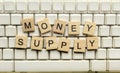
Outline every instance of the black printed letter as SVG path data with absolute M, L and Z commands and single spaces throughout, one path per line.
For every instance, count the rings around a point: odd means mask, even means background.
M 90 29 L 91 29 L 93 25 L 89 26 L 90 25 L 86 25 L 88 26 L 88 31 L 90 31 Z
M 52 40 L 49 40 L 48 42 L 50 47 L 50 44 L 53 44 L 55 42 Z
M 92 48 L 93 46 L 93 42 L 94 44 L 95 40 L 91 41 L 90 39 L 89 43 L 90 41 Z
M 67 45 L 67 43 L 66 42 L 62 42 L 61 47 L 62 49 L 62 47 Z
M 37 44 L 35 39 L 34 43 L 34 46 L 37 47 L 40 45 L 40 41 L 39 40 Z
M 22 45 L 23 45 L 23 39 L 18 39 L 19 43 L 17 44 Z

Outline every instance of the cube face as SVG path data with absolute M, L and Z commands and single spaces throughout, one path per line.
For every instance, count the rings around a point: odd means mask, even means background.
M 117 32 L 120 31 L 120 27 L 118 26 L 112 26 L 111 29 L 111 36 L 120 36 L 120 34 Z
M 110 10 L 110 3 L 104 2 L 102 4 L 101 2 L 100 8 L 101 12 L 109 12 Z
M 99 29 L 99 36 L 109 36 L 110 34 L 110 27 L 108 26 L 100 26 Z
M 58 49 L 59 51 L 68 52 L 70 47 L 70 40 L 66 38 L 59 38 L 59 42 Z
M 45 18 L 45 19 L 38 22 L 38 26 L 40 30 L 41 33 L 44 34 L 50 31 L 51 31 L 51 26 L 47 18 Z
M 102 45 L 101 46 L 105 48 L 112 47 L 113 44 L 111 43 L 113 42 L 112 37 L 102 37 Z
M 98 37 L 87 37 L 87 49 L 90 50 L 97 50 L 98 48 Z
M 14 25 L 20 25 L 20 22 L 22 18 L 21 14 L 11 14 L 11 24 Z
M 0 33 L 1 31 L 0 36 L 4 36 L 5 35 L 4 26 L 0 26 Z
M 73 2 L 65 2 L 65 11 L 66 13 L 69 12 L 71 13 L 74 12 L 75 8 L 75 3 Z
M 103 25 L 104 23 L 104 14 L 95 14 L 94 17 L 94 22 L 96 22 L 96 25 Z
M 17 35 L 16 37 L 15 48 L 25 48 L 23 49 L 27 48 L 27 41 L 28 39 L 27 38 L 29 37 L 25 36 L 19 36 Z
M 27 4 L 23 2 L 17 2 L 17 6 L 16 9 L 18 13 L 22 13 L 27 12 Z
M 16 27 L 14 26 L 6 26 L 6 36 L 15 36 L 16 34 Z M 12 33 L 11 34 L 11 32 L 12 32 Z
M 6 11 L 14 12 L 15 7 L 13 6 L 16 5 L 12 2 L 5 2 L 5 11 L 8 12 Z
M 107 14 L 106 17 L 106 25 L 115 25 L 116 19 L 116 15 L 114 14 Z
M 14 53 L 13 54 L 13 49 L 4 49 L 3 52 L 3 59 L 13 59 Z
M 114 37 L 116 38 L 113 38 L 114 44 L 113 42 L 113 47 L 120 47 L 120 38 L 118 37 Z
M 41 5 L 41 13 L 43 13 L 47 12 L 47 13 L 51 12 L 51 2 L 42 2 Z
M 91 12 L 95 11 L 93 12 L 97 12 L 99 7 L 99 6 L 98 2 L 93 2 L 89 3 L 89 9 Z
M 63 3 L 61 2 L 53 2 L 53 8 L 54 12 L 64 12 L 62 11 L 63 9 Z
M 68 27 L 69 31 L 69 35 L 79 35 L 80 31 L 79 25 L 80 27 L 80 22 L 69 22 L 69 26 L 68 24 L 69 28 Z
M 82 14 L 82 25 L 84 25 L 87 20 L 88 23 L 88 21 L 92 22 L 92 19 L 93 15 L 91 14 Z
M 60 34 L 64 34 L 65 31 L 66 21 L 58 20 L 56 20 L 53 28 L 53 32 Z
M 31 49 L 36 50 L 42 50 L 43 46 L 43 38 L 41 37 L 32 37 L 31 45 Z
M 46 50 L 50 50 L 57 49 L 58 43 L 58 41 L 56 37 L 46 37 L 45 40 L 46 46 Z
M 83 52 L 84 54 L 85 50 L 86 44 L 86 39 L 75 39 L 74 48 L 74 52 Z
M 34 21 L 34 19 L 32 18 L 26 18 L 22 20 L 22 25 L 24 33 L 25 32 L 31 32 L 35 30 Z
M 95 31 L 96 27 L 96 24 L 93 22 L 85 22 L 85 25 L 83 30 L 83 34 L 90 35 L 90 36 L 94 36 Z
M 39 2 L 29 2 L 28 7 L 29 11 L 32 12 L 38 13 L 39 11 Z

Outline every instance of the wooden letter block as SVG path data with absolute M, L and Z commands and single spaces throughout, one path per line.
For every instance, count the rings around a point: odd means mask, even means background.
M 80 31 L 80 27 L 78 26 L 80 26 L 80 22 L 69 22 L 68 27 L 69 25 L 69 31 L 68 29 L 69 33 L 68 31 L 69 35 L 79 35 Z
M 96 27 L 96 24 L 93 22 L 85 22 L 84 29 L 83 30 L 83 34 L 90 35 L 90 36 L 94 36 L 95 31 Z
M 27 48 L 27 43 L 28 37 L 26 36 L 19 36 L 17 35 L 15 39 L 16 39 L 15 46 L 15 48 Z
M 86 44 L 86 39 L 75 39 L 74 48 L 74 52 L 83 52 L 84 54 L 85 50 Z
M 31 32 L 35 30 L 34 21 L 34 19 L 32 18 L 26 18 L 22 20 L 22 25 L 24 33 L 25 32 Z
M 97 50 L 98 48 L 98 37 L 87 37 L 87 49 L 90 50 Z
M 62 37 L 63 38 L 59 38 L 59 42 L 58 49 L 59 51 L 68 52 L 70 47 L 70 40 L 66 38 Z
M 48 32 L 51 31 L 51 26 L 47 18 L 45 18 L 45 19 L 38 22 L 38 26 L 40 30 L 41 33 L 43 34 Z
M 57 49 L 58 45 L 58 41 L 56 37 L 46 37 L 45 40 L 46 45 L 46 49 L 49 50 Z
M 42 50 L 43 46 L 43 38 L 41 37 L 32 37 L 31 45 L 31 49 L 36 50 Z
M 66 21 L 59 20 L 55 20 L 55 23 L 53 27 L 53 32 L 60 34 L 64 34 L 65 31 Z

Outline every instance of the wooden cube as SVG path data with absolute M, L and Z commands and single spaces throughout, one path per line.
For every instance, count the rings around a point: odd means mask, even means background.
M 96 23 L 92 22 L 85 22 L 85 24 L 83 30 L 83 34 L 90 35 L 90 36 L 94 36 L 96 27 Z
M 86 44 L 86 39 L 75 39 L 74 48 L 74 52 L 83 52 L 84 53 L 85 52 Z
M 46 50 L 50 50 L 57 49 L 58 45 L 58 42 L 57 37 L 46 37 L 45 40 L 46 46 Z
M 41 33 L 42 34 L 44 34 L 51 31 L 51 26 L 48 19 L 46 18 L 38 22 L 38 26 Z
M 26 18 L 22 20 L 22 25 L 24 33 L 25 32 L 33 32 L 35 29 L 34 19 L 32 18 Z
M 31 49 L 36 50 L 42 50 L 43 46 L 43 38 L 41 37 L 32 37 L 31 45 Z
M 59 51 L 68 52 L 70 47 L 70 40 L 66 38 L 62 37 L 60 39 L 59 37 L 59 42 L 58 49 Z
M 80 31 L 80 27 L 78 26 L 80 26 L 80 22 L 69 22 L 68 27 L 69 25 L 69 30 L 68 31 L 69 35 L 79 35 Z
M 65 22 L 67 21 L 59 20 L 55 20 L 55 23 L 53 27 L 53 32 L 60 34 L 64 34 L 65 30 L 65 27 L 67 23 Z
M 98 44 L 99 40 L 98 42 L 98 37 L 87 37 L 87 49 L 90 50 L 97 50 L 98 48 Z
M 23 49 L 27 48 L 27 43 L 28 37 L 26 36 L 22 36 L 16 35 L 15 41 L 16 39 L 15 44 L 15 48 L 25 48 Z

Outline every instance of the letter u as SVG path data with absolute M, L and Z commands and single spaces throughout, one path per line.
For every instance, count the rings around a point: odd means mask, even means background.
M 34 46 L 37 47 L 40 45 L 40 40 L 38 41 L 34 40 Z

